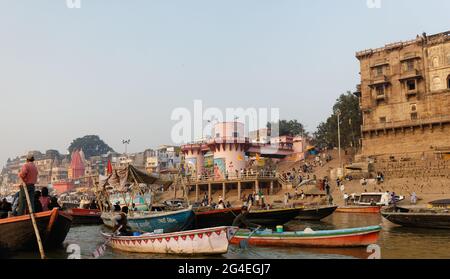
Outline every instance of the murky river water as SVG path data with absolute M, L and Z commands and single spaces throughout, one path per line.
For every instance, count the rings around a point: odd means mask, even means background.
M 308 222 L 294 221 L 285 226 L 285 230 L 304 230 L 307 226 L 315 230 L 349 228 L 382 224 L 383 228 L 378 244 L 381 248 L 381 257 L 387 259 L 450 259 L 450 230 L 417 229 L 398 227 L 376 214 L 356 214 L 336 213 L 320 222 Z M 239 259 L 258 259 L 262 258 L 277 259 L 324 259 L 367 258 L 369 255 L 364 248 L 331 249 L 307 248 L 269 248 L 253 247 L 243 250 L 235 246 L 230 246 L 229 253 L 214 258 Z M 77 244 L 81 247 L 81 258 L 92 258 L 91 253 L 99 246 L 105 242 L 100 235 L 100 230 L 108 230 L 102 226 L 80 226 L 71 228 L 64 245 Z M 180 258 L 180 256 L 175 256 L 144 254 L 136 254 L 114 251 L 108 247 L 102 258 L 107 259 L 135 259 L 158 258 Z M 46 253 L 49 258 L 67 258 L 69 254 L 63 249 Z M 14 258 L 34 258 L 38 256 L 30 253 L 14 255 Z

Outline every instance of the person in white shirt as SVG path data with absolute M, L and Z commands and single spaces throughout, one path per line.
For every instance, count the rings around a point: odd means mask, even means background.
M 346 192 L 343 197 L 344 199 L 345 205 L 348 205 L 348 202 L 349 196 Z

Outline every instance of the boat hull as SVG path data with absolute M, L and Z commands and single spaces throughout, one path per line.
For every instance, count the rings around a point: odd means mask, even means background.
M 233 222 L 237 215 L 241 213 L 241 208 L 228 208 L 226 209 L 206 211 L 199 211 L 195 212 L 195 228 L 198 229 L 205 228 L 209 228 L 217 226 L 231 226 Z
M 143 215 L 139 214 L 135 214 L 135 216 L 128 216 L 128 224 L 134 231 L 153 232 L 156 230 L 162 229 L 166 233 L 181 231 L 187 230 L 192 228 L 195 219 L 193 211 L 190 209 L 183 210 L 170 212 L 161 212 L 153 213 L 153 212 Z M 112 217 L 116 215 L 115 213 L 102 213 L 101 217 L 105 225 L 109 227 L 113 227 Z
M 381 207 L 382 206 L 346 206 L 344 207 L 338 207 L 336 210 L 337 213 L 365 213 L 376 214 L 380 213 Z
M 28 215 L 24 215 L 0 220 L 0 252 L 28 251 L 37 249 L 37 245 L 35 233 L 30 216 Z M 54 210 L 35 214 L 35 218 L 40 235 L 45 249 L 50 249 L 55 248 L 61 245 L 65 239 L 70 229 L 72 218 L 57 209 L 52 209 Z
M 72 225 L 87 225 L 102 224 L 103 222 L 101 218 L 101 211 L 97 209 L 89 209 L 74 208 L 64 211 L 64 212 L 72 217 L 73 219 Z
M 263 210 L 250 211 L 247 217 L 247 219 L 249 222 L 263 226 L 274 227 L 278 225 L 282 225 L 290 221 L 295 219 L 300 213 L 304 209 L 300 208 L 289 208 L 285 209 L 281 209 Z
M 450 213 L 424 213 L 396 212 L 386 212 L 382 211 L 382 216 L 386 219 L 393 223 L 401 226 L 410 227 L 422 228 L 445 229 L 450 229 Z
M 103 233 L 103 235 L 107 240 L 109 246 L 115 249 L 127 252 L 140 253 L 171 254 L 200 255 L 215 255 L 228 253 L 229 241 L 238 228 L 228 227 L 216 227 L 206 229 L 194 230 L 182 232 L 159 234 L 153 234 L 138 236 L 119 236 L 111 237 L 111 235 Z
M 319 221 L 329 216 L 335 212 L 338 207 L 336 206 L 323 206 L 325 207 L 309 208 L 303 208 L 299 213 L 296 219 L 306 221 Z
M 275 233 L 267 234 L 259 233 L 252 235 L 249 240 L 248 238 L 250 231 L 238 231 L 236 235 L 231 239 L 231 244 L 239 244 L 241 240 L 248 240 L 250 245 L 260 246 L 294 247 L 323 247 L 329 248 L 352 247 L 366 246 L 377 243 L 381 227 L 379 226 L 373 226 L 371 227 L 340 230 L 326 231 L 318 231 L 309 233 L 301 232 L 295 232 Z

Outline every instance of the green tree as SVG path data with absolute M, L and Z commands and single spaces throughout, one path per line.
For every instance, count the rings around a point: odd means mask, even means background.
M 88 135 L 81 138 L 78 138 L 73 141 L 68 148 L 68 152 L 69 151 L 71 155 L 73 151 L 82 149 L 87 159 L 94 156 L 98 156 L 109 152 L 113 152 L 115 151 L 96 135 Z
M 269 122 L 266 127 L 272 131 L 274 131 L 278 130 L 279 132 L 279 136 L 300 136 L 307 135 L 307 133 L 304 128 L 304 127 L 301 123 L 296 120 L 281 120 L 277 123 L 271 123 Z M 270 133 L 273 134 L 275 133 Z
M 350 92 L 347 92 L 339 97 L 333 107 L 333 113 L 326 121 L 319 124 L 316 131 L 313 136 L 313 141 L 316 146 L 333 148 L 338 146 L 338 135 L 337 112 L 340 111 L 341 147 L 343 148 L 354 147 L 358 147 L 361 136 L 362 115 L 360 110 L 358 97 Z

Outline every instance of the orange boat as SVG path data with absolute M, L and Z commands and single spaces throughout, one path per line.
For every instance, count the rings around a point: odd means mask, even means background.
M 239 244 L 240 241 L 248 239 L 249 245 L 262 246 L 302 247 L 353 247 L 366 246 L 377 243 L 380 231 L 382 230 L 381 226 L 369 226 L 371 227 L 355 228 L 338 230 L 316 231 L 311 231 L 283 232 L 280 233 L 269 230 L 262 231 L 258 231 L 251 235 L 251 231 L 247 230 L 239 230 L 231 240 L 231 244 Z
M 67 210 L 63 212 L 69 215 L 73 218 L 73 225 L 81 225 L 98 224 L 102 224 L 103 222 L 101 218 L 101 211 L 98 209 L 88 209 L 76 208 L 67 209 Z
M 36 249 L 37 245 L 36 238 L 30 215 L 24 215 L 22 216 L 12 217 L 0 220 L 0 253 L 6 253 L 14 251 L 29 250 Z M 70 229 L 72 221 L 71 217 L 64 214 L 56 208 L 51 211 L 48 211 L 34 214 L 37 225 L 44 247 L 49 249 L 57 247 L 63 243 Z
M 381 209 L 381 206 L 346 206 L 342 207 L 338 207 L 336 211 L 336 212 L 341 213 L 371 213 L 376 214 L 380 213 Z

